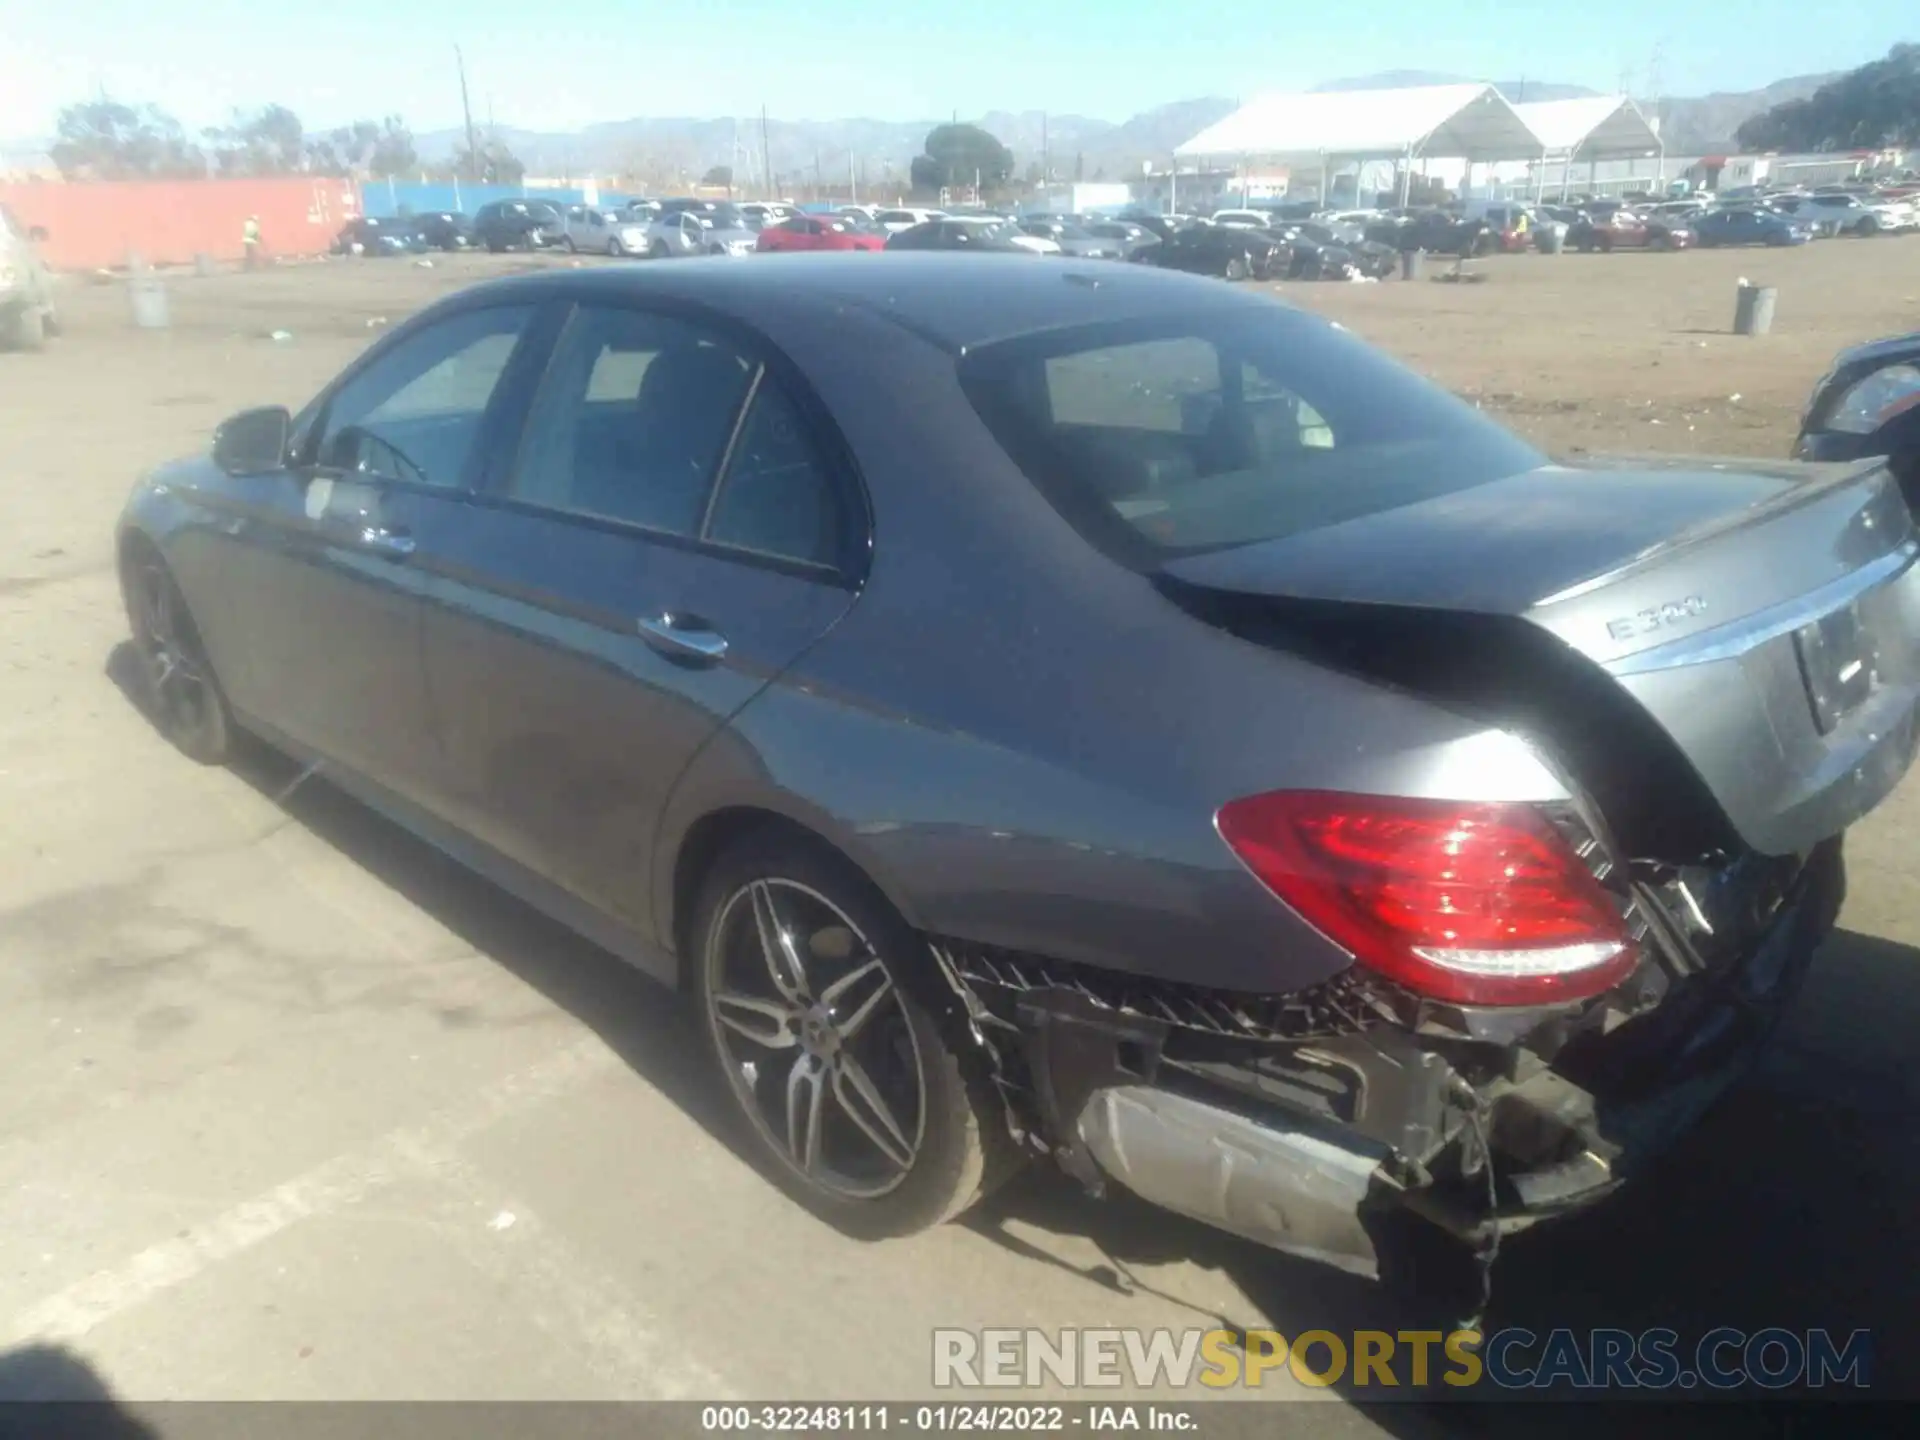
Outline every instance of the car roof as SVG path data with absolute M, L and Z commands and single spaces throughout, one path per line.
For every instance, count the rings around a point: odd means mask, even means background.
M 670 265 L 540 271 L 484 282 L 448 298 L 448 306 L 482 302 L 485 297 L 588 298 L 596 294 L 641 296 L 701 305 L 772 333 L 784 323 L 828 322 L 835 311 L 852 305 L 879 315 L 955 354 L 1011 337 L 1062 327 L 1198 314 L 1200 310 L 1281 304 L 1278 300 L 1241 293 L 1207 278 L 1142 266 L 982 254 L 889 251 L 874 254 L 798 253 L 765 265 L 693 258 Z

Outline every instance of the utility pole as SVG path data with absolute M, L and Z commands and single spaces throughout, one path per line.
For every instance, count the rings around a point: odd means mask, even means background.
M 769 132 L 766 108 L 763 103 L 761 118 L 763 168 L 767 186 L 767 199 L 779 199 L 772 168 Z
M 464 122 L 469 162 L 478 170 L 479 156 L 470 102 L 463 56 L 460 46 L 455 44 L 455 51 L 463 109 Z
M 848 159 L 849 189 L 850 203 L 857 204 L 859 200 L 858 183 L 856 172 L 856 156 L 850 149 Z
M 1043 111 L 1041 115 L 1042 148 L 1042 186 L 1043 192 L 1050 183 L 1050 163 L 1049 152 L 1048 119 L 1047 112 Z

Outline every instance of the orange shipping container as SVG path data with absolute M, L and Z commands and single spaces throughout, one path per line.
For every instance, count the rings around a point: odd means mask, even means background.
M 25 182 L 0 185 L 0 198 L 24 225 L 42 227 L 49 236 L 40 248 L 48 266 L 61 271 L 125 266 L 131 252 L 153 264 L 189 263 L 198 253 L 233 261 L 243 254 L 243 225 L 250 215 L 258 217 L 266 254 L 286 256 L 325 254 L 339 228 L 362 212 L 358 187 L 352 180 L 300 176 L 262 179 L 101 182 Z

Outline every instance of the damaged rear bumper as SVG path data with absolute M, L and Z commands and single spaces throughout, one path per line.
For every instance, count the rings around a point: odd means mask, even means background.
M 1014 1129 L 1094 1190 L 1115 1182 L 1149 1202 L 1265 1245 L 1373 1277 L 1398 1268 L 1394 1252 L 1414 1229 L 1439 1230 L 1483 1251 L 1496 1237 L 1598 1201 L 1689 1128 L 1749 1064 L 1788 1003 L 1839 910 L 1845 875 L 1837 839 L 1818 848 L 1800 868 L 1756 942 L 1728 964 L 1668 967 L 1662 951 L 1689 947 L 1657 916 L 1647 941 L 1659 993 L 1624 1012 L 1599 1001 L 1580 1013 L 1497 1017 L 1522 1032 L 1494 1038 L 1471 1017 L 1424 1007 L 1413 1018 L 1363 983 L 1287 1008 L 1262 1008 L 1167 986 L 1099 979 L 954 945 L 935 949 L 994 1061 Z

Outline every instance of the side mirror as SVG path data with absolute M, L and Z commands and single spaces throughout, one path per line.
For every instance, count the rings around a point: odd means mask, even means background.
M 45 227 L 36 225 L 29 228 L 27 235 L 28 240 L 35 243 L 43 243 L 49 239 L 49 233 Z
M 284 407 L 261 407 L 240 412 L 221 424 L 215 432 L 211 451 L 214 462 L 224 473 L 236 476 L 260 474 L 280 470 L 286 463 L 292 424 L 291 413 Z

